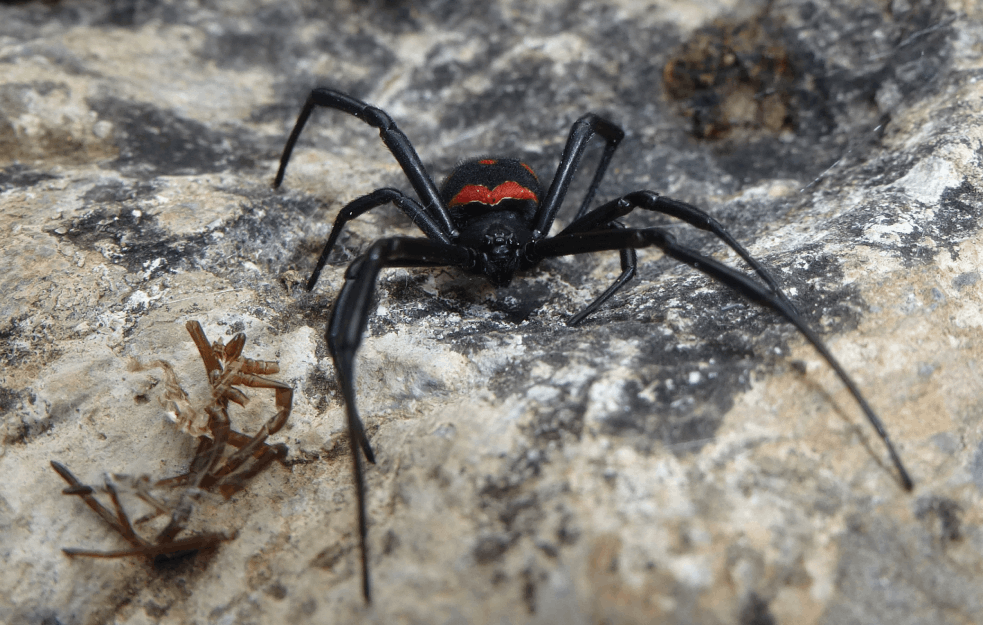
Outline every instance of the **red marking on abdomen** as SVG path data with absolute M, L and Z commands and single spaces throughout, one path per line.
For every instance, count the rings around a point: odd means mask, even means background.
M 486 159 L 482 160 L 478 160 L 479 164 L 486 165 L 492 165 L 496 164 L 497 160 L 493 159 Z
M 490 190 L 482 185 L 466 185 L 461 191 L 457 193 L 448 205 L 450 207 L 476 202 L 492 206 L 496 205 L 506 199 L 529 200 L 537 201 L 535 194 L 527 188 L 513 181 L 507 181 Z

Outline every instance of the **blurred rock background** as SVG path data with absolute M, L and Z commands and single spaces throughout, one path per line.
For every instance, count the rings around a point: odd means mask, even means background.
M 0 4 L 0 622 L 21 624 L 158 623 L 872 623 L 967 623 L 983 621 L 981 340 L 983 29 L 978 4 L 953 0 L 716 2 L 562 1 L 62 1 Z M 522 157 L 548 182 L 572 122 L 588 110 L 610 117 L 628 132 L 598 195 L 606 199 L 645 187 L 704 207 L 771 268 L 880 413 L 917 483 L 913 494 L 901 490 L 880 442 L 833 373 L 790 326 L 655 251 L 641 251 L 639 278 L 579 328 L 563 322 L 608 286 L 619 271 L 617 254 L 554 259 L 500 291 L 454 270 L 390 270 L 383 275 L 359 366 L 359 402 L 380 462 L 367 470 L 374 605 L 366 608 L 360 595 L 354 500 L 343 409 L 322 334 L 347 263 L 379 236 L 418 233 L 396 209 L 379 209 L 351 224 L 313 294 L 302 290 L 339 207 L 378 186 L 410 187 L 373 129 L 341 113 L 317 111 L 304 132 L 281 191 L 269 188 L 280 151 L 304 99 L 314 85 L 342 89 L 386 110 L 407 134 L 438 181 L 469 155 Z M 198 319 L 212 339 L 247 333 L 246 356 L 277 361 L 296 394 L 292 420 L 274 439 L 291 447 L 286 466 L 274 465 L 228 501 L 215 494 L 199 499 L 190 529 L 238 532 L 237 539 L 173 563 L 66 558 L 61 546 L 114 550 L 126 544 L 75 497 L 66 497 L 49 461 L 60 460 L 88 484 L 101 485 L 105 472 L 164 477 L 185 471 L 196 443 L 166 418 L 159 374 L 128 371 L 127 359 L 167 359 L 193 398 L 208 394 L 201 361 L 183 325 Z M 740 267 L 738 259 L 714 239 L 653 215 L 635 214 L 625 221 L 638 226 L 667 224 L 683 241 Z M 253 389 L 248 410 L 233 409 L 235 427 L 253 433 L 272 412 L 272 393 Z M 135 517 L 146 511 L 131 493 L 123 495 Z

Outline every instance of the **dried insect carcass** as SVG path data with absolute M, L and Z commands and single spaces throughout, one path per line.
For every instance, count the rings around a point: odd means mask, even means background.
M 210 343 L 198 321 L 187 321 L 186 327 L 196 345 L 205 366 L 211 395 L 204 407 L 195 407 L 181 386 L 172 366 L 161 359 L 144 365 L 132 360 L 130 368 L 135 371 L 157 368 L 163 370 L 165 391 L 161 399 L 172 413 L 181 428 L 201 439 L 188 473 L 158 482 L 157 486 L 176 485 L 189 485 L 208 489 L 216 485 L 227 498 L 247 481 L 275 460 L 284 460 L 288 451 L 284 444 L 268 445 L 266 439 L 281 429 L 288 419 L 292 407 L 293 389 L 286 384 L 259 376 L 280 372 L 276 362 L 249 359 L 241 355 L 247 337 L 240 332 L 226 345 L 220 340 Z M 249 398 L 235 386 L 257 387 L 275 390 L 276 413 L 253 437 L 232 429 L 228 409 L 230 402 L 245 406 Z M 239 449 L 222 461 L 227 445 Z M 248 468 L 239 470 L 251 457 L 255 460 Z
M 163 370 L 164 392 L 160 401 L 173 412 L 182 429 L 199 437 L 200 443 L 187 473 L 154 482 L 145 477 L 131 480 L 137 495 L 156 511 L 138 520 L 137 524 L 164 514 L 170 514 L 170 521 L 151 543 L 138 535 L 121 503 L 115 482 L 107 478 L 104 489 L 111 499 L 115 514 L 96 499 L 94 488 L 82 483 L 61 463 L 52 460 L 51 465 L 70 486 L 62 493 L 81 496 L 86 504 L 131 544 L 132 548 L 108 552 L 71 548 L 62 549 L 69 555 L 101 557 L 120 557 L 139 555 L 156 558 L 170 557 L 212 546 L 233 536 L 222 533 L 202 533 L 178 539 L 178 534 L 184 530 L 192 512 L 194 498 L 201 490 L 215 487 L 227 498 L 275 460 L 284 460 L 288 450 L 284 444 L 268 445 L 265 440 L 284 426 L 291 412 L 293 389 L 285 384 L 258 375 L 277 373 L 279 368 L 276 362 L 254 360 L 242 357 L 246 337 L 239 332 L 227 346 L 221 341 L 210 343 L 198 321 L 189 321 L 186 325 L 206 367 L 210 396 L 202 407 L 196 407 L 180 384 L 172 366 L 162 359 L 144 365 L 132 360 L 129 368 L 134 371 L 157 369 Z M 274 389 L 277 412 L 255 435 L 250 436 L 232 429 L 228 410 L 230 402 L 245 406 L 248 399 L 239 386 Z M 151 494 L 152 489 L 183 487 L 176 504 L 169 505 Z M 223 459 L 226 448 L 230 445 L 238 450 Z

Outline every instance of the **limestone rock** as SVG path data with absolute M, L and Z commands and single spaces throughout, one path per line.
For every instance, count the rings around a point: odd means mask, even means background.
M 759 3 L 343 1 L 160 2 L 63 1 L 0 4 L 0 562 L 0 622 L 9 623 L 690 623 L 960 623 L 981 621 L 983 452 L 981 217 L 983 210 L 983 14 L 971 2 L 823 0 Z M 339 207 L 382 185 L 411 189 L 374 130 L 341 113 L 317 112 L 304 131 L 281 191 L 269 188 L 281 148 L 305 97 L 314 85 L 343 89 L 391 113 L 439 182 L 464 157 L 501 154 L 523 158 L 548 185 L 571 123 L 588 110 L 618 121 L 628 133 L 598 194 L 607 199 L 644 187 L 706 208 L 771 269 L 882 417 L 917 485 L 912 494 L 901 490 L 881 443 L 830 368 L 790 325 L 656 251 L 640 251 L 639 277 L 579 328 L 564 322 L 609 285 L 620 271 L 617 254 L 554 259 L 500 290 L 450 268 L 386 270 L 358 364 L 358 400 L 379 460 L 367 473 L 373 605 L 361 601 L 354 496 L 343 411 L 323 333 L 347 263 L 379 236 L 419 234 L 397 209 L 380 209 L 352 222 L 313 294 L 302 289 Z M 183 326 L 193 318 L 214 338 L 246 332 L 248 357 L 277 361 L 296 394 L 291 420 L 274 439 L 291 448 L 286 466 L 274 465 L 229 500 L 205 494 L 194 511 L 191 529 L 237 532 L 236 540 L 171 564 L 65 557 L 61 547 L 120 548 L 122 540 L 76 498 L 59 494 L 64 484 L 47 463 L 55 458 L 92 485 L 108 473 L 162 477 L 185 471 L 196 443 L 167 419 L 153 373 L 128 371 L 127 359 L 167 359 L 191 394 L 208 392 L 200 359 Z M 741 268 L 738 258 L 710 237 L 651 214 L 624 218 L 638 227 L 666 224 L 685 243 Z M 251 389 L 248 410 L 232 410 L 237 426 L 254 432 L 272 409 L 272 393 Z M 583 174 L 558 221 L 568 223 L 588 182 Z M 124 503 L 139 516 L 142 504 L 127 493 Z

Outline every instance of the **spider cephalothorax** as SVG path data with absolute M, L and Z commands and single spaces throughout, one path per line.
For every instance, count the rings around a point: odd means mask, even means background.
M 538 180 L 532 169 L 526 164 L 514 159 L 479 158 L 466 161 L 459 165 L 445 181 L 441 189 L 441 196 L 448 208 L 452 221 L 459 226 L 460 234 L 457 242 L 477 252 L 469 271 L 484 276 L 495 286 L 508 286 L 517 270 L 525 268 L 523 261 L 524 244 L 534 237 L 528 225 L 535 216 L 542 195 Z
M 370 598 L 362 454 L 371 463 L 375 458 L 357 410 L 354 386 L 354 359 L 372 309 L 370 305 L 378 274 L 384 267 L 451 266 L 486 277 L 495 287 L 509 284 L 517 270 L 530 269 L 546 258 L 601 251 L 619 251 L 622 273 L 609 288 L 567 322 L 571 325 L 579 324 L 628 282 L 637 270 L 636 248 L 658 247 L 667 255 L 696 269 L 776 313 L 795 326 L 832 367 L 854 397 L 885 444 L 903 487 L 909 491 L 913 484 L 883 426 L 850 377 L 790 303 L 769 271 L 749 254 L 715 219 L 696 207 L 646 190 L 628 193 L 591 210 L 591 201 L 625 132 L 616 125 L 594 114 L 583 115 L 572 127 L 555 174 L 545 194 L 531 168 L 520 161 L 507 158 L 481 158 L 464 161 L 448 177 L 439 191 L 409 141 L 385 112 L 341 92 L 320 88 L 311 92 L 285 146 L 273 186 L 280 186 L 293 148 L 314 107 L 325 107 L 343 111 L 378 129 L 383 142 L 400 164 L 418 199 L 392 188 L 380 189 L 356 199 L 341 209 L 306 288 L 312 289 L 345 223 L 370 210 L 391 203 L 398 207 L 423 231 L 427 238 L 391 237 L 377 240 L 349 266 L 328 326 L 327 337 L 346 407 L 357 492 L 364 596 Z M 660 228 L 628 228 L 617 220 L 637 209 L 664 214 L 711 233 L 731 248 L 754 270 L 760 281 L 676 242 L 675 236 Z M 548 235 L 587 146 L 595 135 L 605 140 L 604 150 L 581 205 L 573 220 L 556 237 Z

